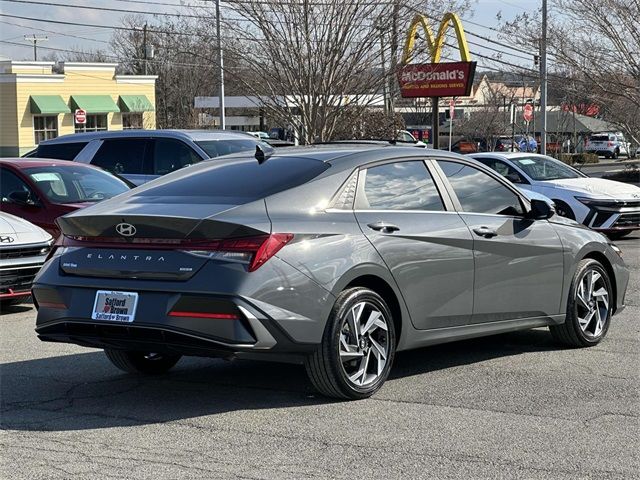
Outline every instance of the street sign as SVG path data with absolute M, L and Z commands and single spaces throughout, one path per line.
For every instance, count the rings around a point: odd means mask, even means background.
M 77 109 L 76 108 L 74 116 L 76 125 L 77 124 L 86 124 L 86 111 L 82 109 Z
M 533 105 L 530 103 L 528 103 L 524 105 L 523 112 L 523 117 L 525 121 L 526 122 L 530 122 L 533 118 Z

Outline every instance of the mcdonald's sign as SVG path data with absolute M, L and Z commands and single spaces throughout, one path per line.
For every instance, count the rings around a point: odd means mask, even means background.
M 475 72 L 476 62 L 470 61 L 470 54 L 465 35 L 460 19 L 455 13 L 447 13 L 443 18 L 438 29 L 437 35 L 434 36 L 429 20 L 423 15 L 416 15 L 410 25 L 404 49 L 402 67 L 399 73 L 399 80 L 402 97 L 432 97 L 465 96 L 470 94 Z M 451 24 L 456 34 L 461 62 L 440 62 L 447 32 Z M 423 31 L 432 63 L 410 63 L 415 49 L 415 42 L 420 26 Z

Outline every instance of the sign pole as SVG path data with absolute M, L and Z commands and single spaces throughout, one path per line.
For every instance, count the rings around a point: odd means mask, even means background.
M 433 149 L 439 149 L 439 97 L 432 97 L 432 125 Z
M 450 153 L 452 150 L 452 127 L 454 118 L 455 98 L 454 96 L 450 101 L 449 110 L 449 147 L 448 149 Z

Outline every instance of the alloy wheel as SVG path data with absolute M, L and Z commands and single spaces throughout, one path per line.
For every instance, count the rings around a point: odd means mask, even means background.
M 588 337 L 597 337 L 601 334 L 609 319 L 609 294 L 606 281 L 602 274 L 595 269 L 591 269 L 586 270 L 579 283 L 576 292 L 577 317 L 580 328 Z
M 356 387 L 364 387 L 376 381 L 383 373 L 387 364 L 390 346 L 387 320 L 379 308 L 371 302 L 363 301 L 354 305 L 346 314 L 342 321 L 340 332 L 339 350 L 341 366 L 349 381 Z

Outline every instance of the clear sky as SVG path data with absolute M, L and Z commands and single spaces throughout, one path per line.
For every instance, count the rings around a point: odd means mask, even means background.
M 113 30 L 72 25 L 64 25 L 47 22 L 39 22 L 0 16 L 0 47 L 0 56 L 18 60 L 29 60 L 33 58 L 32 44 L 24 40 L 24 35 L 42 35 L 48 37 L 48 41 L 41 43 L 43 47 L 84 51 L 99 49 L 108 50 L 108 43 Z M 1 14 L 80 23 L 110 25 L 119 25 L 122 17 L 127 14 L 118 12 L 107 12 L 89 9 L 71 8 L 50 5 L 48 0 L 32 0 L 43 4 L 20 3 L 13 0 L 0 0 L 0 10 Z M 486 27 L 498 28 L 499 22 L 496 15 L 500 14 L 504 21 L 526 11 L 534 12 L 539 8 L 540 0 L 477 0 L 473 14 L 464 27 L 469 31 L 491 38 L 497 38 L 499 33 Z M 111 8 L 161 12 L 179 12 L 186 13 L 184 9 L 145 4 L 145 0 L 136 1 L 128 0 L 51 0 L 51 3 L 88 6 L 92 5 Z M 493 48 L 518 55 L 514 56 L 504 53 L 500 59 L 531 66 L 529 62 L 524 59 L 522 54 L 494 44 Z M 195 0 L 147 0 L 163 3 L 189 3 L 201 5 L 205 2 Z M 471 49 L 488 56 L 497 55 L 495 51 L 489 50 L 477 45 L 470 45 Z M 477 58 L 480 66 L 489 65 L 499 68 L 500 64 Z M 488 44 L 483 40 L 469 35 L 470 42 L 481 44 Z M 39 50 L 40 59 L 53 51 L 45 48 Z

